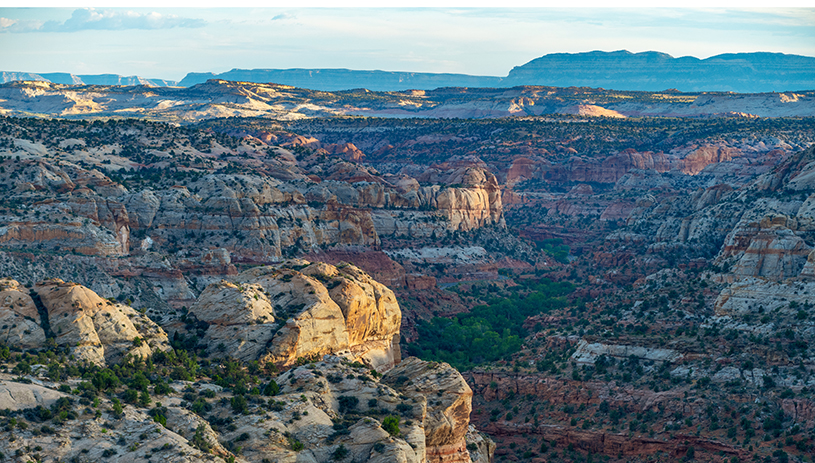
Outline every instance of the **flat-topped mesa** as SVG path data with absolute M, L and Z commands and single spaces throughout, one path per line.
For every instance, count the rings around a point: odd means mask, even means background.
M 399 341 L 401 312 L 393 292 L 353 265 L 341 263 L 337 266 L 300 260 L 291 260 L 279 265 L 258 267 L 242 272 L 231 282 L 224 281 L 209 285 L 189 311 L 196 319 L 209 325 L 203 338 L 213 355 L 221 353 L 245 360 L 262 360 L 284 366 L 294 365 L 300 359 L 316 358 L 328 354 L 341 354 L 366 363 L 381 371 L 388 370 L 400 361 Z
M 155 350 L 169 350 L 170 346 L 165 331 L 147 317 L 129 306 L 111 302 L 98 296 L 95 292 L 81 285 L 52 278 L 35 285 L 34 290 L 47 313 L 50 329 L 55 337 L 56 346 L 68 347 L 77 360 L 86 361 L 100 365 L 119 361 L 127 355 L 149 357 Z

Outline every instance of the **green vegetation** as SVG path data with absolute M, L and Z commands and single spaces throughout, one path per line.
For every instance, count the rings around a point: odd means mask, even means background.
M 400 418 L 396 416 L 388 416 L 383 419 L 382 425 L 382 429 L 388 432 L 390 435 L 397 436 L 400 434 L 399 424 Z
M 528 317 L 549 312 L 554 309 L 563 308 L 569 304 L 565 296 L 574 290 L 574 286 L 567 282 L 555 282 L 543 280 L 514 287 L 514 293 L 505 298 L 493 298 L 488 304 L 475 307 L 468 313 L 459 315 L 452 319 L 435 317 L 428 322 L 420 321 L 417 325 L 420 340 L 406 346 L 407 353 L 426 360 L 447 362 L 458 369 L 470 369 L 475 366 L 507 358 L 520 350 L 524 339 L 529 334 L 522 324 Z
M 559 238 L 547 239 L 535 242 L 540 250 L 553 257 L 557 262 L 565 264 L 568 263 L 568 256 L 570 251 L 569 246 L 563 244 L 563 240 Z

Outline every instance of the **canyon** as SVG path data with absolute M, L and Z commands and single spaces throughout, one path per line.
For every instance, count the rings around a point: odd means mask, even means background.
M 588 461 L 807 461 L 813 448 L 812 292 L 815 284 L 815 133 L 806 92 L 750 95 L 659 93 L 624 100 L 620 91 L 557 89 L 548 97 L 563 99 L 550 112 L 506 118 L 509 112 L 470 105 L 467 113 L 446 112 L 457 96 L 474 94 L 491 105 L 505 97 L 526 108 L 545 104 L 543 86 L 489 90 L 442 89 L 409 98 L 439 101 L 425 115 L 482 114 L 472 119 L 324 116 L 312 101 L 374 93 L 319 95 L 304 89 L 211 80 L 182 91 L 242 95 L 223 104 L 254 105 L 263 91 L 290 99 L 280 117 L 214 117 L 209 100 L 122 112 L 108 96 L 133 97 L 128 88 L 5 83 L 5 108 L 39 99 L 48 118 L 20 118 L 16 108 L 0 119 L 0 344 L 0 429 L 9 436 L 0 452 L 18 458 L 213 461 Z M 678 97 L 649 116 L 666 94 Z M 379 115 L 394 109 L 380 100 Z

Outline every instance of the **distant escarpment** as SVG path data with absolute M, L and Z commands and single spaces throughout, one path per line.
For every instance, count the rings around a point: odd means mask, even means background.
M 179 82 L 113 74 L 91 75 L 76 75 L 65 73 L 1 72 L 0 79 L 2 83 L 21 80 L 53 82 L 59 84 L 179 86 L 188 87 L 214 79 L 258 83 L 272 83 L 324 91 L 338 91 L 362 88 L 375 91 L 431 90 L 446 87 L 488 88 L 539 85 L 566 87 L 578 86 L 612 88 L 618 90 L 659 91 L 675 88 L 684 91 L 730 91 L 746 93 L 799 90 L 812 90 L 815 79 L 815 57 L 766 52 L 723 54 L 704 59 L 688 56 L 675 58 L 667 54 L 652 51 L 637 53 L 622 50 L 612 52 L 596 51 L 580 53 L 558 53 L 548 54 L 512 69 L 506 77 L 469 75 L 463 74 L 337 69 L 233 69 L 224 73 L 190 72 Z
M 488 119 L 521 116 L 571 115 L 575 117 L 606 117 L 615 118 L 642 117 L 810 117 L 815 115 L 815 100 L 813 90 L 796 86 L 794 91 L 737 94 L 724 91 L 695 91 L 684 93 L 659 87 L 659 91 L 610 90 L 594 87 L 557 87 L 550 84 L 522 85 L 506 88 L 441 87 L 434 90 L 404 90 L 396 92 L 378 92 L 357 88 L 330 92 L 279 84 L 212 79 L 188 88 L 172 87 L 81 85 L 66 85 L 40 81 L 11 82 L 0 85 L 0 114 L 23 117 L 33 115 L 79 119 L 134 117 L 173 122 L 192 122 L 230 117 L 261 117 L 284 121 L 343 116 L 358 116 L 396 118 L 461 118 Z
M 664 53 L 654 52 L 631 53 L 625 50 L 611 52 L 595 51 L 575 54 L 565 53 L 548 54 L 512 69 L 502 84 L 509 86 L 518 85 L 585 86 L 630 90 L 660 91 L 667 89 L 678 89 L 682 91 L 728 91 L 747 93 L 812 89 L 815 78 L 815 57 L 770 53 L 750 53 L 722 54 L 703 59 L 688 56 L 676 58 Z M 783 77 L 778 74 L 782 68 L 784 72 Z

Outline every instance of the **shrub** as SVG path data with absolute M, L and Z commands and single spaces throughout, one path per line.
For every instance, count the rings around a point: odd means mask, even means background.
M 196 429 L 196 431 L 193 437 L 190 441 L 191 445 L 205 453 L 208 453 L 211 447 L 210 443 L 207 440 L 204 435 L 206 427 L 203 423 L 200 423 Z
M 274 396 L 278 394 L 280 390 L 280 388 L 278 384 L 274 380 L 270 380 L 270 382 L 264 387 L 263 394 L 267 396 Z
M 248 410 L 247 401 L 245 397 L 241 395 L 233 397 L 230 401 L 231 406 L 233 410 L 236 414 L 245 414 Z
M 123 412 L 123 408 L 120 401 L 115 398 L 111 400 L 113 404 L 112 406 L 112 410 L 114 415 L 117 419 L 122 417 L 124 413 Z
M 356 409 L 359 403 L 359 399 L 354 396 L 339 396 L 338 398 L 340 413 L 346 413 L 352 411 Z
M 385 417 L 382 423 L 382 429 L 389 433 L 391 435 L 396 436 L 400 434 L 399 424 L 400 418 L 396 416 L 389 416 Z
M 289 436 L 288 438 L 289 444 L 290 444 L 293 451 L 298 451 L 303 450 L 304 446 L 304 444 L 296 438 L 294 437 Z
M 331 456 L 332 460 L 336 461 L 340 461 L 346 458 L 349 453 L 349 450 L 343 445 L 345 444 L 340 444 L 340 446 L 333 452 Z

